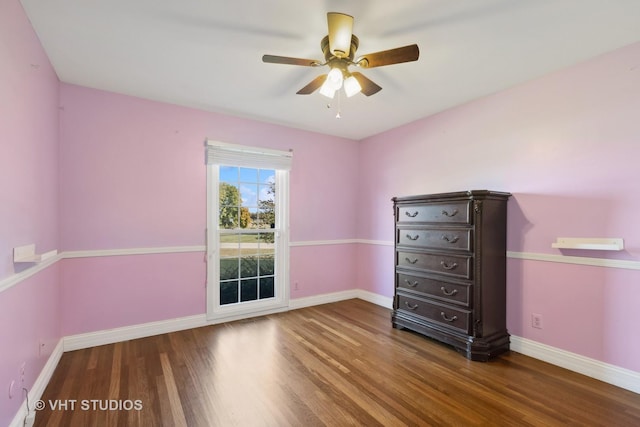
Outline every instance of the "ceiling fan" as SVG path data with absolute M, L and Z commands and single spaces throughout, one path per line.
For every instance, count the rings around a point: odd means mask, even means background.
M 359 72 L 352 72 L 348 70 L 351 65 L 363 68 L 372 68 L 406 62 L 416 61 L 419 57 L 419 50 L 416 44 L 368 54 L 356 58 L 355 53 L 359 45 L 359 39 L 352 33 L 354 17 L 342 13 L 330 12 L 327 14 L 328 26 L 328 35 L 321 40 L 321 48 L 325 58 L 324 62 L 315 60 L 269 55 L 263 55 L 262 60 L 266 63 L 271 63 L 315 67 L 328 65 L 331 71 L 317 77 L 296 93 L 302 95 L 308 95 L 319 89 L 322 95 L 332 98 L 340 88 L 344 88 L 345 93 L 349 97 L 361 92 L 368 97 L 380 91 L 381 87 Z

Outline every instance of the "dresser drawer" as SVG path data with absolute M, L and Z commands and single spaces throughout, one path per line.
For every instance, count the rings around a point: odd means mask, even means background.
M 441 254 L 419 253 L 404 251 L 397 251 L 397 266 L 413 269 L 417 269 L 467 279 L 471 279 L 471 256 L 465 256 L 449 255 Z
M 433 298 L 436 298 L 446 302 L 463 305 L 468 307 L 471 301 L 470 294 L 472 288 L 470 284 L 454 283 L 401 273 L 397 273 L 397 287 L 412 292 L 421 293 Z
M 471 314 L 470 312 L 433 303 L 417 298 L 410 297 L 402 294 L 398 294 L 397 299 L 397 309 L 401 311 L 425 318 L 447 327 L 467 334 L 471 333 L 470 324 Z
M 458 229 L 454 228 L 442 229 L 416 229 L 399 227 L 396 231 L 396 245 L 425 248 L 461 250 L 470 251 L 472 240 L 472 229 Z
M 424 204 L 408 205 L 399 205 L 397 208 L 397 222 L 402 223 L 447 223 L 466 224 L 470 223 L 470 201 L 463 201 L 453 202 L 445 203 Z

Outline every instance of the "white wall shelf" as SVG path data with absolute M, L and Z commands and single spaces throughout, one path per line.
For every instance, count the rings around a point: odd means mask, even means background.
M 624 243 L 622 238 L 578 238 L 558 237 L 555 242 L 551 244 L 552 248 L 565 249 L 597 250 L 620 251 L 624 249 Z
M 35 244 L 31 244 L 22 246 L 18 247 L 15 247 L 13 251 L 13 263 L 38 263 L 53 257 L 57 255 L 57 250 L 53 250 L 45 253 L 40 254 L 36 254 L 35 249 Z

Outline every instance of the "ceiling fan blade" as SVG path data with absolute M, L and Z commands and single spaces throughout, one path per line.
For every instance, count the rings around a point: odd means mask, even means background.
M 354 19 L 352 16 L 335 12 L 329 12 L 327 15 L 328 27 L 329 49 L 333 55 L 339 58 L 344 58 L 349 57 Z
M 353 78 L 354 76 L 362 88 L 361 91 L 365 96 L 370 96 L 380 91 L 382 88 L 362 74 L 358 72 L 352 72 Z
M 406 62 L 416 61 L 419 57 L 419 50 L 418 45 L 414 44 L 398 48 L 367 54 L 359 58 L 356 62 L 358 65 L 364 68 L 370 68 L 389 65 Z
M 322 85 L 325 81 L 327 77 L 327 74 L 324 74 L 317 77 L 312 81 L 304 87 L 297 92 L 297 94 L 303 95 L 307 95 L 312 93 L 322 86 Z
M 263 55 L 262 61 L 266 63 L 285 64 L 289 65 L 310 66 L 316 66 L 321 65 L 317 60 L 296 58 L 280 56 L 270 55 Z

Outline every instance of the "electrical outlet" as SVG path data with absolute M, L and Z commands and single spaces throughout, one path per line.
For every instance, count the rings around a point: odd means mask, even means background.
M 25 378 L 25 372 L 26 362 L 22 362 L 22 363 L 20 367 L 20 374 L 21 382 L 24 386 Z
M 531 326 L 534 328 L 538 329 L 542 329 L 543 328 L 542 321 L 542 315 L 540 314 L 532 313 L 531 318 Z

